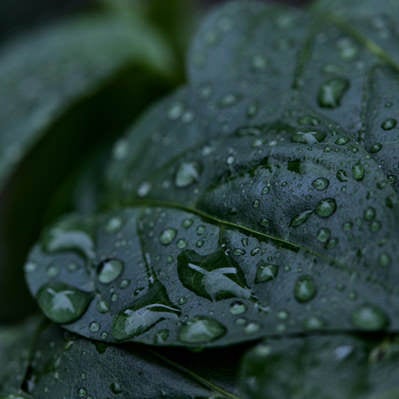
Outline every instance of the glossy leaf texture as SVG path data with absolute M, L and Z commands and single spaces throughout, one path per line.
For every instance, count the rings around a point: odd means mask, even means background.
M 336 399 L 344 397 L 350 399 L 392 399 L 397 397 L 399 393 L 397 361 L 398 363 L 399 349 L 397 338 L 383 340 L 367 339 L 346 335 L 314 336 L 291 338 L 271 339 L 257 346 L 247 354 L 244 360 L 240 381 L 243 394 L 245 398 L 256 399 L 279 399 L 287 397 L 301 399 L 312 397 L 317 397 L 321 399 Z
M 116 210 L 86 219 L 73 218 L 62 221 L 47 233 L 33 251 L 27 267 L 28 284 L 47 316 L 84 336 L 112 342 L 130 340 L 161 345 L 219 346 L 276 334 L 321 330 L 398 331 L 397 280 L 398 199 L 392 177 L 354 129 L 353 120 L 363 118 L 360 105 L 352 108 L 343 101 L 348 96 L 361 105 L 364 97 L 359 84 L 336 77 L 324 86 L 324 75 L 317 63 L 334 53 L 326 44 L 317 50 L 317 38 L 332 31 L 350 40 L 336 22 L 320 22 L 317 14 L 286 10 L 256 3 L 232 2 L 216 11 L 204 24 L 195 40 L 189 66 L 191 83 L 152 108 L 114 148 L 108 172 L 108 205 Z M 370 72 L 390 69 L 395 80 L 392 65 L 376 67 L 386 59 L 367 45 L 356 42 L 369 64 Z M 345 55 L 336 57 L 357 80 L 356 63 L 349 63 Z M 264 63 L 257 57 L 259 53 L 270 56 Z M 91 331 L 90 322 L 96 322 L 100 328 Z M 314 86 L 306 84 L 311 75 Z M 158 337 L 161 333 L 168 338 L 160 341 Z M 348 94 L 355 85 L 358 91 Z
M 237 399 L 234 385 L 226 387 L 218 385 L 219 381 L 217 376 L 213 376 L 209 379 L 200 375 L 174 360 L 167 354 L 156 353 L 145 347 L 137 345 L 121 347 L 92 342 L 68 333 L 57 327 L 52 326 L 43 331 L 36 347 L 27 381 L 28 390 L 32 397 L 43 399 L 51 398 L 68 399 L 72 397 L 106 399 L 155 399 L 159 398 L 172 399 Z M 201 357 L 201 354 L 192 353 L 192 358 Z M 215 375 L 218 370 L 214 367 Z
M 22 265 L 29 247 L 36 238 L 52 195 L 66 177 L 80 166 L 85 158 L 101 143 L 110 143 L 150 101 L 164 93 L 174 82 L 174 59 L 171 49 L 145 20 L 129 21 L 109 15 L 93 15 L 77 18 L 33 32 L 7 44 L 0 51 L 0 174 L 0 298 L 2 303 L 15 302 L 14 308 L 0 306 L 0 320 L 18 319 L 31 310 L 27 290 L 23 283 Z
M 0 398 L 15 399 L 19 398 L 19 392 L 25 378 L 33 348 L 35 344 L 36 333 L 39 327 L 40 319 L 33 317 L 22 323 L 12 326 L 4 326 L 0 327 L 0 360 L 1 364 L 0 373 Z

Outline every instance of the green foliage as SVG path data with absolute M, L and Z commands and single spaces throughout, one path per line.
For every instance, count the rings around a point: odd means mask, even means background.
M 104 1 L 103 14 L 45 30 L 26 43 L 10 45 L 0 58 L 0 78 L 27 89 L 27 75 L 34 95 L 44 83 L 46 89 L 33 106 L 18 89 L 4 107 L 3 130 L 0 140 L 5 157 L 0 160 L 5 180 L 0 193 L 14 201 L 0 203 L 8 222 L 0 225 L 14 245 L 2 239 L 2 254 L 13 254 L 15 262 L 2 262 L 0 270 L 6 298 L 17 305 L 16 293 L 25 289 L 18 273 L 27 247 L 40 230 L 41 234 L 25 265 L 26 282 L 42 313 L 54 324 L 39 328 L 26 342 L 30 355 L 21 362 L 6 340 L 4 348 L 11 373 L 0 374 L 0 386 L 6 395 L 28 394 L 35 398 L 168 398 L 373 399 L 394 398 L 399 394 L 398 369 L 399 292 L 398 288 L 399 92 L 399 5 L 394 1 L 368 1 L 320 0 L 305 10 L 241 1 L 231 2 L 215 10 L 202 23 L 187 54 L 187 84 L 149 108 L 121 137 L 120 133 L 145 105 L 180 80 L 184 42 L 177 39 L 188 36 L 191 5 L 177 1 L 169 4 L 170 19 L 161 18 L 168 6 L 157 2 Z M 23 313 L 1 304 L 2 319 L 17 318 Z M 70 171 L 70 158 L 54 150 L 75 149 L 75 169 Z M 42 182 L 50 164 L 53 177 L 38 191 L 34 182 Z M 29 235 L 16 235 L 33 216 Z M 71 72 L 63 72 L 65 58 L 71 60 Z M 51 52 L 55 64 L 42 64 Z M 25 206 L 27 196 L 39 207 Z M 24 330 L 15 327 L 24 343 Z M 7 107 L 16 107 L 17 119 Z M 9 375 L 20 376 L 10 384 Z

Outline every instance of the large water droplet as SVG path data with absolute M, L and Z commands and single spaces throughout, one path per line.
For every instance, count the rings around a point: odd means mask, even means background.
M 105 284 L 109 284 L 120 276 L 123 270 L 124 266 L 120 260 L 116 259 L 107 259 L 100 263 L 97 270 L 98 278 L 101 283 Z
M 179 277 L 184 286 L 199 295 L 212 300 L 219 300 L 233 297 L 250 298 L 252 294 L 246 283 L 243 273 L 236 263 L 222 251 L 203 256 L 191 250 L 187 250 L 178 255 L 178 271 Z
M 335 213 L 337 207 L 336 202 L 335 200 L 331 198 L 327 198 L 320 201 L 317 206 L 315 211 L 318 216 L 324 218 L 325 218 L 329 217 Z
M 45 286 L 40 289 L 37 295 L 37 299 L 40 307 L 48 318 L 57 323 L 66 324 L 74 321 L 80 318 L 86 310 L 89 303 L 92 297 L 89 293 L 81 291 L 75 288 L 62 283 L 53 283 Z
M 171 302 L 164 287 L 156 280 L 150 287 L 148 292 L 136 301 L 134 305 L 120 312 L 115 318 L 112 329 L 112 334 L 114 338 L 121 341 L 126 340 L 139 335 L 147 331 L 163 320 L 172 318 L 176 319 L 180 313 L 180 309 Z
M 245 313 L 247 309 L 245 304 L 244 304 L 241 302 L 235 301 L 237 302 L 233 302 L 230 306 L 230 313 L 234 315 L 239 315 Z
M 316 296 L 317 292 L 317 288 L 313 278 L 310 276 L 302 276 L 297 279 L 295 284 L 294 293 L 295 298 L 298 302 L 303 303 L 308 302 Z
M 201 168 L 198 162 L 183 162 L 179 167 L 176 173 L 175 178 L 175 185 L 180 188 L 187 187 L 198 181 L 201 172 Z
M 376 331 L 381 330 L 388 326 L 389 320 L 387 316 L 381 309 L 374 305 L 367 304 L 358 308 L 352 315 L 352 321 L 354 325 L 358 328 L 362 330 L 371 331 Z
M 198 317 L 188 321 L 182 326 L 179 333 L 179 338 L 182 342 L 192 344 L 205 344 L 213 341 L 223 336 L 226 332 L 226 328 L 222 324 L 215 320 L 210 318 L 204 317 Z
M 334 78 L 326 82 L 320 87 L 318 95 L 318 102 L 320 107 L 333 109 L 339 107 L 345 94 L 349 88 L 349 80 L 342 78 Z

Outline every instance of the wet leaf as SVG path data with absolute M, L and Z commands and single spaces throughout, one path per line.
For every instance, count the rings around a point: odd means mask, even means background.
M 137 345 L 118 347 L 89 341 L 64 332 L 56 327 L 51 327 L 42 333 L 36 351 L 36 355 L 33 360 L 30 376 L 30 392 L 34 398 L 47 399 L 56 397 L 60 399 L 70 399 L 72 395 L 82 398 L 90 397 L 115 399 L 119 398 L 140 399 L 144 398 L 153 399 L 161 398 L 180 399 L 205 399 L 209 398 L 232 399 L 238 399 L 234 394 L 234 386 L 229 386 L 227 390 L 218 385 L 218 377 L 205 378 L 182 365 L 176 355 L 170 357 L 167 353 L 162 354 L 156 353 L 145 347 Z M 194 353 L 190 356 L 202 358 L 200 354 Z M 214 367 L 216 374 L 218 370 Z
M 323 399 L 336 399 L 344 397 L 350 399 L 372 399 L 393 398 L 399 394 L 397 362 L 399 354 L 399 348 L 397 339 L 381 341 L 364 339 L 353 336 L 338 335 L 334 336 L 316 336 L 293 338 L 272 339 L 258 345 L 246 355 L 242 368 L 241 383 L 242 390 L 246 398 L 257 399 L 265 398 L 278 399 L 287 397 L 301 399 L 316 397 Z
M 0 326 L 0 398 L 14 399 L 11 393 L 15 393 L 15 399 L 20 397 L 17 393 L 20 389 L 24 380 L 30 360 L 31 352 L 35 342 L 35 337 L 39 323 L 39 319 L 34 317 L 18 325 L 10 326 Z M 10 397 L 5 394 L 10 393 Z

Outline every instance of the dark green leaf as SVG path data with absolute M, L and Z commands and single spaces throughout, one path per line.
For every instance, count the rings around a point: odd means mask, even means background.
M 337 336 L 285 338 L 269 340 L 259 345 L 249 352 L 244 361 L 242 369 L 241 386 L 246 398 L 251 399 L 281 399 L 285 398 L 306 399 L 310 398 L 329 399 L 381 399 L 396 398 L 399 393 L 398 376 L 399 345 L 397 339 L 383 341 L 381 342 L 359 338 L 352 336 L 337 335 Z
M 14 307 L 0 306 L 0 320 L 17 319 L 32 308 L 26 289 L 22 282 L 22 265 L 28 248 L 36 237 L 50 198 L 63 179 L 77 167 L 98 142 L 110 142 L 118 132 L 133 120 L 135 115 L 153 98 L 163 93 L 170 84 L 173 75 L 174 63 L 170 50 L 159 35 L 143 21 L 130 22 L 115 17 L 93 16 L 69 21 L 31 34 L 7 45 L 0 53 L 0 84 L 2 89 L 0 97 L 0 221 L 0 262 L 1 266 L 0 297 L 2 303 L 15 303 Z
M 234 394 L 215 384 L 215 377 L 207 379 L 174 361 L 166 354 L 162 355 L 139 345 L 121 347 L 109 346 L 104 344 L 96 343 L 63 332 L 59 328 L 51 327 L 42 333 L 36 351 L 37 356 L 33 360 L 30 378 L 30 392 L 34 398 L 41 399 L 69 399 L 73 397 L 85 398 L 110 399 L 156 399 L 160 398 L 171 399 L 205 399 L 209 398 L 232 399 L 239 399 Z M 191 353 L 191 359 L 201 358 L 200 354 Z M 208 359 L 208 368 L 212 364 Z M 218 369 L 214 367 L 216 374 Z
M 21 387 L 24 380 L 30 359 L 32 347 L 35 343 L 35 336 L 39 322 L 38 318 L 32 318 L 19 325 L 11 326 L 4 326 L 0 327 L 0 398 L 2 393 L 8 399 L 13 398 L 4 394 L 13 392 L 17 393 Z M 17 395 L 15 399 L 19 396 Z

